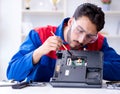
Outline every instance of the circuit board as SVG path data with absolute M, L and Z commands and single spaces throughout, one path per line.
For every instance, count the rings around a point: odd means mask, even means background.
M 53 85 L 51 86 L 58 87 L 101 87 L 102 85 L 102 78 L 103 72 L 102 74 L 103 68 L 103 53 L 99 51 L 78 51 L 70 50 L 70 51 L 72 55 L 71 55 L 66 51 L 58 51 L 57 54 L 58 59 L 57 59 L 55 68 L 53 77 L 51 78 L 51 82 L 49 82 Z

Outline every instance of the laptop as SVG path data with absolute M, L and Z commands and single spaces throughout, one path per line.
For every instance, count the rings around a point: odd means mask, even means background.
M 63 51 L 58 51 L 57 54 L 58 59 L 57 59 L 55 67 L 54 74 L 50 81 L 50 84 L 54 87 L 73 87 L 90 88 L 101 88 L 102 86 L 103 70 L 103 53 L 99 51 L 78 51 L 70 50 L 69 52 L 65 50 Z

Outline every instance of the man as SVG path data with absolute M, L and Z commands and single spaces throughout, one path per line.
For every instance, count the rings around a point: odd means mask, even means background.
M 68 50 L 72 49 L 73 50 L 82 50 L 85 48 L 88 50 L 102 51 L 104 54 L 104 62 L 103 79 L 108 80 L 120 80 L 120 56 L 110 47 L 109 46 L 105 37 L 98 33 L 104 26 L 104 14 L 101 9 L 95 5 L 88 3 L 86 3 L 79 6 L 78 7 L 75 11 L 73 15 L 73 17 L 64 19 L 63 21 L 58 27 L 54 26 L 40 27 L 30 31 L 30 32 L 26 39 L 20 47 L 19 51 L 14 55 L 9 64 L 7 71 L 7 75 L 8 79 L 13 79 L 19 81 L 23 81 L 24 79 L 36 81 L 42 81 L 46 82 L 50 80 L 50 79 L 53 75 L 54 70 L 56 61 L 56 51 L 59 50 L 65 50 L 63 46 L 63 43 L 67 48 Z

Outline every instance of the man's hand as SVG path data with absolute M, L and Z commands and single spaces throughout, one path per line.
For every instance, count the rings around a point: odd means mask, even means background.
M 44 55 L 50 52 L 51 51 L 55 51 L 59 49 L 62 45 L 62 41 L 60 37 L 56 36 L 50 36 L 43 44 L 40 48 L 43 50 L 43 55 Z
M 50 36 L 39 48 L 34 51 L 33 56 L 33 62 L 34 64 L 38 63 L 39 59 L 40 61 L 41 56 L 42 56 L 49 53 L 51 51 L 55 51 L 59 49 L 62 45 L 62 39 L 60 37 L 56 36 Z

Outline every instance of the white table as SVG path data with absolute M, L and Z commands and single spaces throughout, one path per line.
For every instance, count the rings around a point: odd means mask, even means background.
M 54 88 L 49 84 L 45 85 L 47 86 L 39 87 L 26 87 L 22 89 L 12 89 L 12 87 L 8 86 L 10 87 L 0 87 L 0 94 L 120 94 L 120 90 L 113 89 L 101 88 Z

